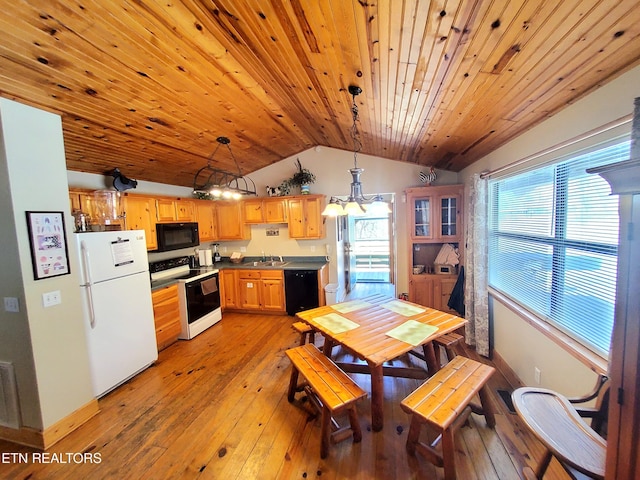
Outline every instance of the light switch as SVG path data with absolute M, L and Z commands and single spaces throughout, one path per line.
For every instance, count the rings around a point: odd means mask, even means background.
M 19 312 L 19 303 L 17 298 L 15 297 L 4 297 L 4 307 L 5 311 L 10 312 Z
M 61 302 L 61 295 L 60 291 L 51 291 L 53 292 L 48 292 L 43 294 L 42 299 L 43 297 L 43 305 L 45 308 L 60 304 Z

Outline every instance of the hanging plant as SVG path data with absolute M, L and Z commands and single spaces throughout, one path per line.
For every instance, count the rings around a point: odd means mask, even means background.
M 309 185 L 315 183 L 316 179 L 315 175 L 311 171 L 306 168 L 302 167 L 301 163 L 299 159 L 297 159 L 296 162 L 297 171 L 293 175 L 288 181 L 289 184 L 295 186 L 300 187 L 303 185 Z

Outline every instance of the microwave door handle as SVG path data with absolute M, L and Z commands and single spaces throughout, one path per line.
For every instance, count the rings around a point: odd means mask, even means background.
M 81 240 L 81 248 L 82 264 L 85 280 L 84 288 L 86 288 L 88 308 L 89 312 L 89 319 L 91 328 L 94 329 L 95 328 L 96 318 L 93 299 L 92 296 L 92 283 L 90 265 L 90 257 L 89 250 L 85 242 Z

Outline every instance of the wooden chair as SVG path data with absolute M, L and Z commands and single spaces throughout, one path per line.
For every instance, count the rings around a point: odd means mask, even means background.
M 321 458 L 327 458 L 330 442 L 336 443 L 352 436 L 354 443 L 360 442 L 362 438 L 361 428 L 358 420 L 355 402 L 366 395 L 365 391 L 360 388 L 352 379 L 312 344 L 305 344 L 298 347 L 285 351 L 292 363 L 292 370 L 288 392 L 288 402 L 293 402 L 296 393 L 299 389 L 298 384 L 298 375 L 304 376 L 305 384 L 304 389 L 310 401 L 321 414 Z M 341 428 L 333 418 L 344 411 L 348 413 L 350 426 Z
M 590 478 L 604 479 L 606 451 L 606 441 L 600 434 L 605 426 L 609 397 L 609 383 L 606 377 L 600 377 L 595 392 L 579 399 L 568 399 L 556 392 L 544 388 L 524 387 L 515 390 L 511 396 L 517 413 L 527 427 L 541 442 L 545 447 L 545 452 L 534 472 L 529 466 L 522 469 L 526 479 L 542 479 L 553 456 L 557 459 L 566 471 L 574 478 L 581 478 L 585 475 Z M 574 405 L 595 399 L 597 404 L 592 408 L 578 408 Z M 590 427 L 582 418 L 592 418 Z
M 454 434 L 465 423 L 471 412 L 484 415 L 487 425 L 492 429 L 495 425 L 495 419 L 486 384 L 496 369 L 489 366 L 462 356 L 457 356 L 448 363 L 402 401 L 401 406 L 404 411 L 412 415 L 406 446 L 408 453 L 414 456 L 417 450 L 436 466 L 444 467 L 445 480 L 452 480 L 456 479 Z M 420 431 L 423 424 L 428 425 L 440 435 L 429 445 L 419 441 Z M 477 393 L 482 405 L 471 403 Z

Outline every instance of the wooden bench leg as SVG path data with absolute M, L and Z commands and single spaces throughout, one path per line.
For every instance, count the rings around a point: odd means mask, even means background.
M 297 391 L 297 385 L 299 372 L 293 365 L 292 368 L 287 397 L 289 402 L 292 403 L 295 398 L 295 394 Z
M 453 428 L 447 428 L 442 434 L 442 455 L 445 480 L 456 480 L 455 459 L 455 450 L 454 435 L 455 433 Z
M 415 414 L 411 416 L 411 422 L 406 444 L 406 449 L 410 455 L 415 456 L 417 446 L 419 439 L 421 427 L 421 423 Z
M 357 414 L 357 411 L 355 407 L 351 407 L 348 411 L 350 426 L 353 433 L 353 442 L 356 443 L 360 442 L 362 439 L 362 433 L 360 425 Z
M 490 400 L 487 386 L 485 385 L 480 389 L 478 393 L 482 407 L 483 414 L 485 418 L 487 426 L 491 428 L 494 428 L 496 424 L 494 411 L 492 402 Z
M 428 371 L 429 375 L 432 375 L 439 371 L 441 367 L 439 359 L 436 358 L 435 350 L 433 342 L 428 342 L 423 345 L 423 350 Z
M 331 429 L 331 413 L 327 407 L 323 407 L 322 411 L 321 422 L 321 448 L 320 455 L 322 459 L 326 458 L 329 452 Z

